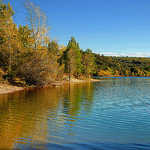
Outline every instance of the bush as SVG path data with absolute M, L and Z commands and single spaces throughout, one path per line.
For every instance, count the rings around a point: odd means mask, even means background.
M 60 74 L 61 69 L 60 68 L 57 62 L 57 60 L 54 61 L 53 59 L 49 57 L 45 58 L 42 58 L 42 56 L 36 54 L 36 56 L 32 56 L 25 58 L 22 62 L 22 63 L 17 70 L 18 70 L 17 76 L 19 77 L 27 83 L 25 84 L 32 85 L 42 85 L 49 84 L 51 82 L 55 81 L 55 79 L 59 77 L 58 73 Z

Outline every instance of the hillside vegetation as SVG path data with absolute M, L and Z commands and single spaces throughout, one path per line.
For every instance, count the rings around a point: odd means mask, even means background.
M 150 75 L 150 58 L 146 58 L 132 57 L 114 57 L 102 56 L 95 54 L 96 60 L 95 60 L 97 68 L 97 72 L 96 75 L 103 76 L 137 76 L 144 76 L 149 77 Z

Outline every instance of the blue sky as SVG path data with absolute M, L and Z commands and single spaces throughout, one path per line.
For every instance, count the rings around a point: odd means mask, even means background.
M 67 45 L 68 41 L 69 41 L 71 36 L 74 36 L 82 49 L 85 50 L 89 48 L 93 50 L 93 52 L 102 54 L 106 55 L 127 56 L 146 56 L 150 57 L 150 0 L 31 0 L 38 5 L 44 10 L 47 15 L 49 24 L 52 28 L 50 32 L 50 37 L 58 40 L 59 44 Z M 25 10 L 22 5 L 23 5 L 24 0 L 9 0 L 15 10 L 15 17 L 14 19 L 17 24 L 25 25 Z

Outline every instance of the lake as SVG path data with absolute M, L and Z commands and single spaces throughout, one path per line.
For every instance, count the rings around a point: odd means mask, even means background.
M 98 78 L 102 81 L 94 82 L 78 83 L 66 84 L 60 87 L 54 87 L 40 88 L 8 94 L 0 95 L 0 149 L 61 149 L 79 149 L 83 150 L 100 149 L 150 149 L 150 78 L 129 78 L 121 77 L 119 78 Z

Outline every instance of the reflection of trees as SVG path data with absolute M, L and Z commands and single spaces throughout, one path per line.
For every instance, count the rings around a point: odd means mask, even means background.
M 71 127 L 74 127 L 74 122 L 77 118 L 76 117 L 80 111 L 89 111 L 91 107 L 93 99 L 93 88 L 92 83 L 81 83 L 77 84 L 67 84 L 61 87 L 55 88 L 57 87 L 34 89 L 31 91 L 23 91 L 16 93 L 10 94 L 0 95 L 0 149 L 8 149 L 15 148 L 14 144 L 29 143 L 34 146 L 36 142 L 41 142 L 45 143 L 47 139 L 53 140 L 53 132 L 55 136 L 55 134 L 64 128 L 66 123 Z M 69 134 L 73 133 L 71 128 L 67 128 Z M 66 119 L 69 119 L 69 122 L 66 122 Z M 31 141 L 23 141 L 27 139 Z M 64 116 L 65 113 L 68 116 Z M 63 136 L 62 134 L 58 136 Z
M 82 108 L 86 110 L 87 111 L 89 111 L 90 110 L 93 99 L 93 84 L 91 82 L 87 82 L 83 83 L 68 84 L 63 88 L 61 89 L 66 91 L 61 92 L 64 93 L 63 97 L 64 101 L 63 99 L 63 105 L 65 113 L 66 113 L 72 116 L 76 116 L 79 112 L 81 109 Z
M 83 89 L 83 93 L 84 107 L 87 112 L 91 111 L 92 107 L 94 92 L 94 88 L 93 84 L 92 84 L 89 82 L 88 81 Z
M 1 136 L 0 145 L 0 149 L 6 149 L 13 148 L 13 143 L 14 143 L 18 140 L 17 138 L 19 137 L 24 138 L 28 137 L 32 139 L 32 141 L 42 141 L 46 139 L 47 133 L 47 119 L 49 115 L 49 114 L 45 112 L 56 109 L 58 107 L 58 103 L 59 95 L 57 92 L 59 92 L 59 91 L 53 88 L 51 90 L 45 89 L 36 90 L 31 92 L 25 91 L 20 93 L 11 94 L 2 96 L 1 94 L 0 99 L 1 99 L 0 106 L 0 138 Z

